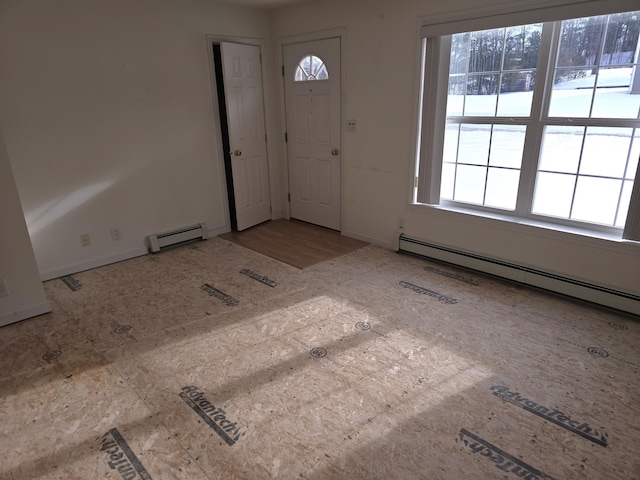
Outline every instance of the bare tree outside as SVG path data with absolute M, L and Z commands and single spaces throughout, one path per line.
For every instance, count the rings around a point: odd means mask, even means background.
M 545 24 L 532 24 L 452 35 L 441 192 L 442 198 L 509 210 L 515 210 L 526 129 L 532 109 L 538 59 L 549 55 L 555 60 L 550 84 L 546 86 L 548 105 L 542 109 L 554 125 L 545 125 L 537 163 L 536 189 L 532 203 L 532 213 L 549 216 L 621 227 L 624 223 L 640 153 L 640 127 L 636 125 L 640 110 L 640 72 L 638 66 L 640 27 L 640 11 L 566 20 L 560 24 L 560 37 L 552 52 L 539 52 Z M 619 126 L 609 120 L 624 120 Z M 590 119 L 590 123 L 581 124 L 580 119 Z

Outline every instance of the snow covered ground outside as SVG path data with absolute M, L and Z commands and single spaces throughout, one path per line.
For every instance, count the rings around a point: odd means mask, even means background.
M 545 129 L 534 198 L 533 213 L 617 226 L 623 226 L 640 155 L 640 128 L 613 127 L 551 126 Z M 514 210 L 525 135 L 525 125 L 495 125 L 492 129 L 491 125 L 462 124 L 458 134 L 458 125 L 449 123 L 445 134 L 444 165 L 442 179 L 442 197 L 459 201 Z M 632 68 L 601 69 L 598 79 L 598 88 L 594 89 L 595 75 L 564 82 L 554 86 L 549 107 L 549 117 L 573 117 L 579 125 L 579 118 L 588 118 L 593 97 L 592 118 L 615 118 L 638 119 L 640 108 L 640 94 L 629 94 Z M 465 116 L 494 116 L 497 108 L 497 116 L 515 118 L 529 116 L 533 92 L 515 92 L 498 95 L 448 96 L 447 116 L 459 116 L 464 111 Z

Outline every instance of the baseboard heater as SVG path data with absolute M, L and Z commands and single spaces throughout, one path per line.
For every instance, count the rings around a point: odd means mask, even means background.
M 401 235 L 399 245 L 399 251 L 435 259 L 515 281 L 610 307 L 640 316 L 640 296 L 581 281 L 551 273 L 478 255 L 431 243 Z
M 149 245 L 151 252 L 157 252 L 164 249 L 177 246 L 196 240 L 201 239 L 203 240 L 207 238 L 207 229 L 205 223 L 200 223 L 195 225 L 189 226 L 174 230 L 155 234 L 148 235 Z

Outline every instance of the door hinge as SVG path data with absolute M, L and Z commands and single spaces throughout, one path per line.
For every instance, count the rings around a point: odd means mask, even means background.
M 290 204 L 291 198 L 290 193 L 288 193 L 287 198 L 288 196 L 288 201 Z
M 282 76 L 284 77 L 285 75 L 285 70 L 284 72 L 285 68 L 283 64 L 281 67 Z
M 418 188 L 418 184 L 419 178 L 416 176 L 414 180 L 414 188 Z
M 286 131 L 284 135 L 285 140 L 286 144 L 288 141 L 288 134 Z

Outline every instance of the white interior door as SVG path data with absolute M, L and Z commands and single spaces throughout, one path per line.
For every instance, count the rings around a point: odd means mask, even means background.
M 239 231 L 269 220 L 271 216 L 263 96 L 261 72 L 260 50 L 259 46 L 230 43 L 221 43 L 221 49 L 229 135 L 233 183 L 236 208 L 237 227 Z
M 294 218 L 337 230 L 341 227 L 341 199 L 340 176 L 341 154 L 341 101 L 340 38 L 333 38 L 323 40 L 286 45 L 283 49 L 288 162 L 289 166 L 290 216 Z

